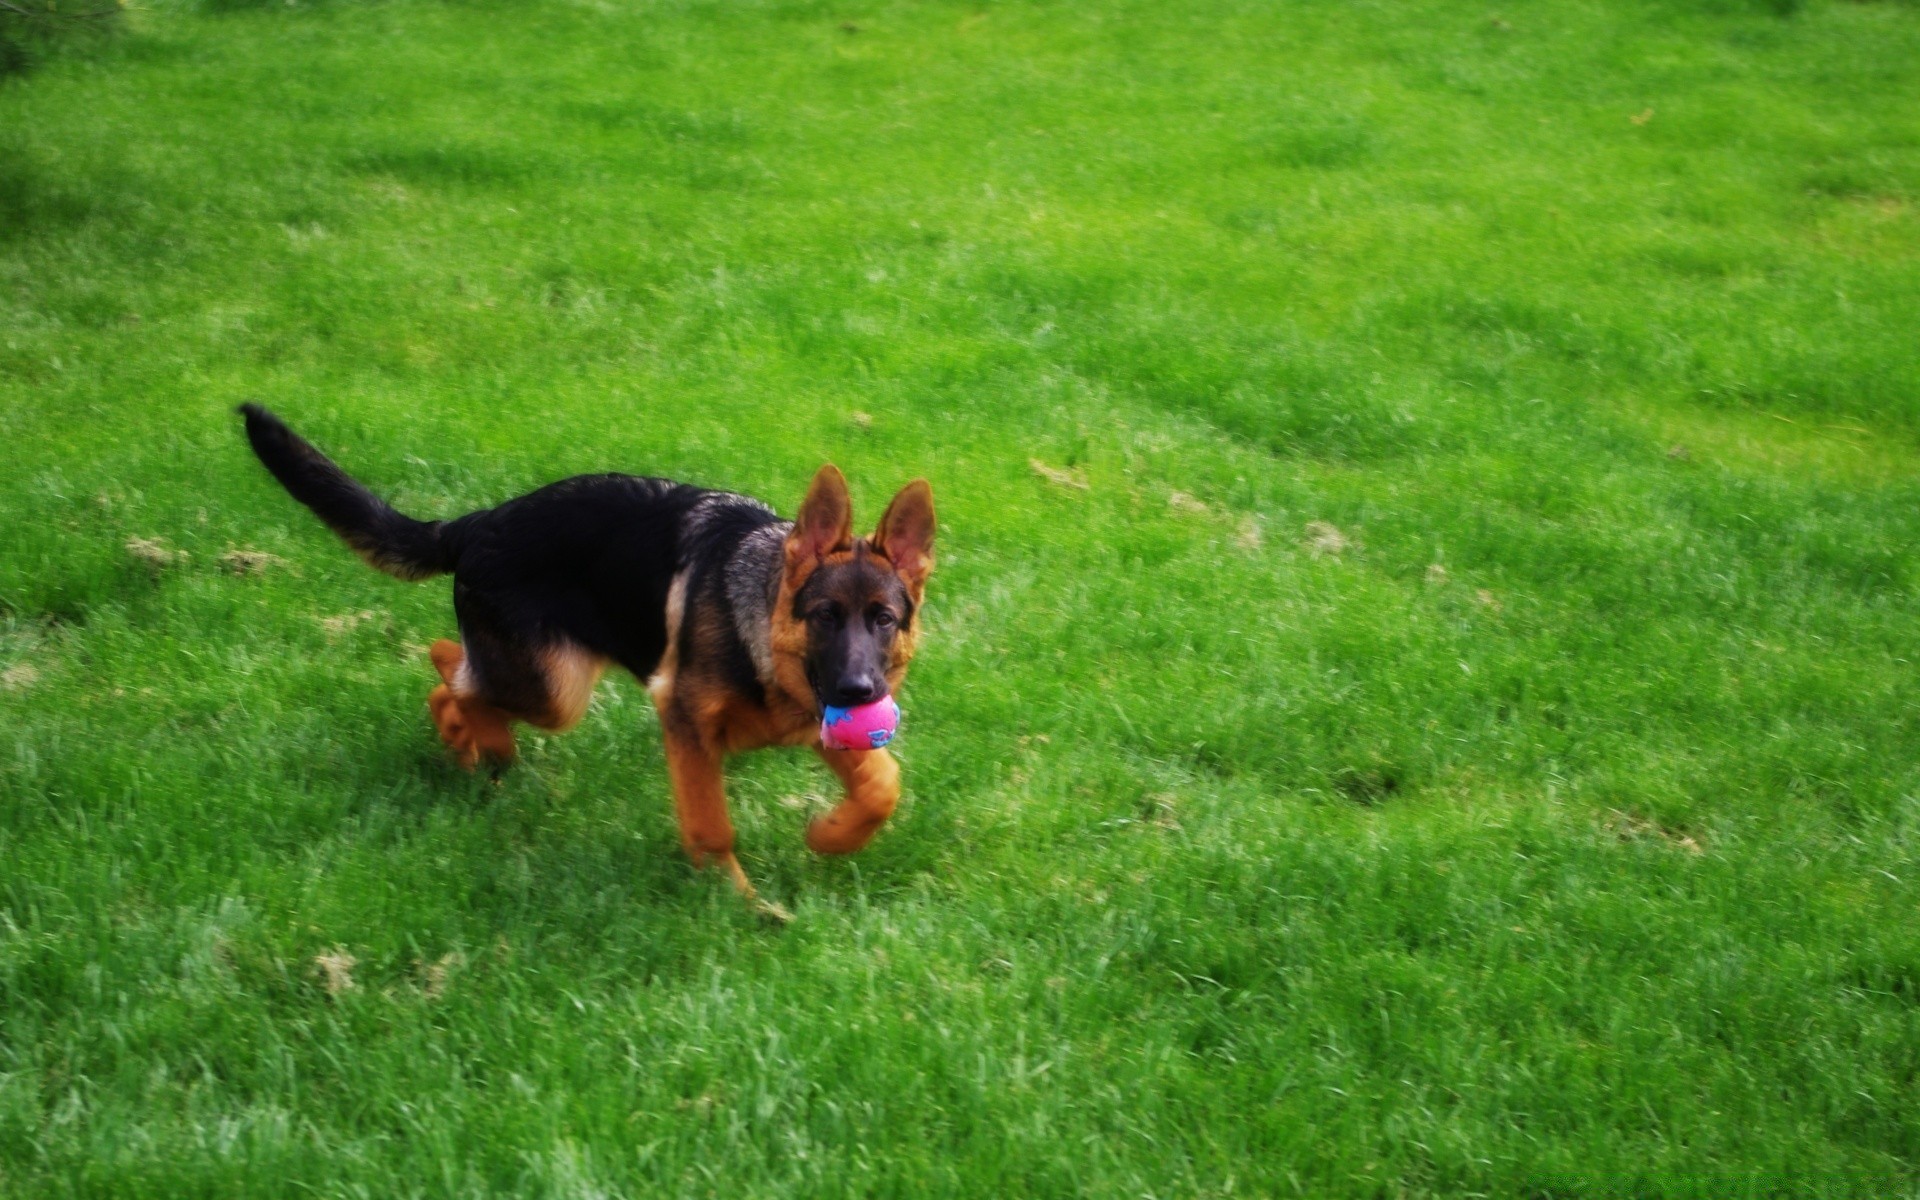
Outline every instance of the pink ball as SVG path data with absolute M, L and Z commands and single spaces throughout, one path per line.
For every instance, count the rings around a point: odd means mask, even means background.
M 825 706 L 821 729 L 821 742 L 828 750 L 878 750 L 891 740 L 899 725 L 900 711 L 891 695 L 870 703 L 849 708 Z

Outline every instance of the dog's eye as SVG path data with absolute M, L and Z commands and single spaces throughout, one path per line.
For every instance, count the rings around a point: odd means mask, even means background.
M 897 619 L 890 610 L 882 608 L 875 613 L 873 618 L 876 625 L 882 628 L 887 628 L 893 626 Z
M 833 605 L 822 605 L 809 611 L 807 615 L 808 620 L 818 624 L 829 624 L 835 621 L 837 617 L 837 612 Z

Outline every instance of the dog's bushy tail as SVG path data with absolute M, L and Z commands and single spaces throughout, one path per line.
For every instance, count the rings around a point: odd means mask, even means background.
M 453 565 L 440 522 L 423 522 L 403 515 L 369 491 L 263 407 L 250 402 L 240 406 L 249 440 L 256 455 L 293 497 L 311 509 L 358 554 L 371 565 L 403 580 L 420 580 L 452 569 Z

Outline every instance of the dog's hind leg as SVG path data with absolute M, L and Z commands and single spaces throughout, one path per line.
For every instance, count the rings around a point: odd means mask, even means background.
M 491 592 L 456 580 L 454 600 L 462 641 L 436 641 L 429 654 L 444 683 L 428 697 L 435 724 L 461 766 L 471 770 L 484 758 L 498 764 L 510 763 L 517 753 L 511 722 L 522 721 L 557 732 L 574 724 L 585 711 L 606 660 L 529 622 L 525 610 L 553 607 L 537 594 Z
M 429 655 L 443 682 L 429 693 L 428 706 L 436 728 L 462 768 L 472 772 L 484 757 L 498 764 L 510 763 L 516 757 L 516 746 L 510 723 L 510 714 L 484 700 L 472 685 L 471 671 L 465 670 L 466 656 L 462 644 L 442 638 L 430 646 Z
M 845 798 L 835 809 L 810 823 L 805 837 L 809 848 L 819 854 L 847 854 L 863 848 L 892 814 L 898 802 L 900 791 L 898 763 L 885 750 L 841 751 L 816 747 L 816 751 L 845 786 Z

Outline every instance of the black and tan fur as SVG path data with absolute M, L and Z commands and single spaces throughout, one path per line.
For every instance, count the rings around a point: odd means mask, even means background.
M 373 566 L 409 581 L 451 572 L 460 640 L 436 641 L 429 655 L 442 680 L 427 700 L 435 725 L 462 767 L 514 758 L 513 721 L 561 731 L 578 722 L 604 669 L 617 664 L 646 682 L 660 718 L 683 844 L 696 864 L 717 866 L 751 899 L 755 892 L 738 863 L 723 788 L 722 761 L 733 753 L 774 745 L 811 745 L 842 782 L 845 799 L 807 829 L 807 844 L 820 854 L 848 853 L 862 848 L 892 813 L 899 795 L 899 767 L 887 751 L 839 752 L 820 747 L 821 706 L 861 703 L 898 689 L 915 649 L 936 528 L 930 487 L 918 479 L 898 492 L 871 537 L 855 538 L 846 483 L 836 467 L 821 467 L 793 523 L 749 497 L 659 479 L 613 474 L 574 477 L 446 523 L 418 521 L 396 512 L 257 404 L 241 406 L 252 448 L 277 479 Z

